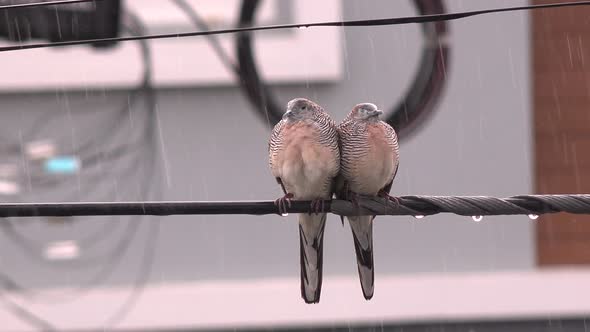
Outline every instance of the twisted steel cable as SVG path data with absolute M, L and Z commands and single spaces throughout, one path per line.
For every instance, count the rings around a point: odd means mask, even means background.
M 485 196 L 399 196 L 399 205 L 378 197 L 359 197 L 357 206 L 349 201 L 341 200 L 325 200 L 325 211 L 340 215 L 402 215 L 425 216 L 443 213 L 451 213 L 464 216 L 517 215 L 537 215 L 561 212 L 576 214 L 590 214 L 590 194 L 575 194 L 571 195 L 523 195 L 500 198 Z M 164 201 L 162 202 L 137 202 L 79 203 L 8 203 L 0 204 L 0 217 L 77 216 L 140 215 L 166 216 L 171 215 L 257 215 L 280 214 L 273 201 L 204 202 L 194 201 Z M 308 213 L 310 206 L 310 201 L 292 201 L 286 211 L 290 213 Z

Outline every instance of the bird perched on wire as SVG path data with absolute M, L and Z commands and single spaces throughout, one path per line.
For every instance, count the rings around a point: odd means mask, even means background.
M 306 303 L 318 303 L 320 298 L 322 279 L 322 262 L 323 238 L 326 216 L 322 202 L 327 199 L 331 199 L 334 191 L 335 178 L 339 172 L 340 158 L 336 125 L 330 117 L 318 104 L 303 98 L 297 98 L 288 102 L 286 111 L 282 119 L 273 129 L 269 143 L 269 160 L 271 171 L 284 192 L 284 196 L 275 201 L 280 213 L 284 215 L 291 199 L 311 201 L 310 213 L 299 215 L 301 281 L 301 294 Z
M 397 203 L 397 199 L 389 195 L 399 164 L 399 148 L 395 131 L 391 126 L 379 119 L 382 112 L 376 105 L 369 103 L 363 103 L 355 106 L 349 114 L 338 127 L 341 153 L 341 160 L 340 173 L 337 180 L 336 197 L 340 199 L 346 199 L 355 202 L 358 195 L 371 196 L 381 196 Z M 360 281 L 364 297 L 368 300 L 372 298 L 374 291 L 373 240 L 372 236 L 373 220 L 376 216 L 348 216 L 353 236 Z

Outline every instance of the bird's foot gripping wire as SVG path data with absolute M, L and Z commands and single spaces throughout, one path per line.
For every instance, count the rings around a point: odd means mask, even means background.
M 289 212 L 287 212 L 287 207 L 291 208 L 291 199 L 293 198 L 293 194 L 292 193 L 288 193 L 283 196 L 283 197 L 276 199 L 274 203 L 278 208 L 279 214 L 281 215 L 285 215 Z
M 359 198 L 360 196 L 361 195 L 349 189 L 348 183 L 345 188 L 345 193 L 344 197 L 346 200 L 351 202 L 356 209 L 360 209 Z
M 354 208 L 354 209 L 359 210 L 360 210 L 361 206 L 360 205 L 359 199 L 361 196 L 361 195 L 355 192 L 350 190 L 351 189 L 346 189 L 345 195 L 345 199 L 348 201 L 350 201 Z M 344 223 L 343 219 L 341 216 L 342 223 Z
M 325 213 L 325 200 L 321 198 L 316 198 L 312 200 L 310 206 L 310 211 L 307 213 L 310 215 L 314 213 L 316 214 Z
M 379 191 L 378 196 L 384 198 L 393 203 L 396 208 L 399 207 L 400 203 L 400 199 L 397 197 L 389 195 L 388 193 L 382 190 L 383 191 Z

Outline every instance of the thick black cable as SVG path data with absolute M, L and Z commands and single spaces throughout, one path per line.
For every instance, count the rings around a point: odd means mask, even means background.
M 340 215 L 432 215 L 442 213 L 450 213 L 467 216 L 480 215 L 524 215 L 531 214 L 538 215 L 550 213 L 565 212 L 576 214 L 590 214 L 590 194 L 576 194 L 572 195 L 524 195 L 501 198 L 486 196 L 401 196 L 397 205 L 379 197 L 359 197 L 360 208 L 355 207 L 351 202 L 343 200 L 324 200 L 325 211 Z M 274 201 L 205 202 L 191 201 L 156 201 L 137 202 L 83 203 L 79 202 L 65 203 L 0 203 L 0 217 L 79 216 L 144 215 L 162 216 L 177 215 L 259 215 L 278 214 L 279 211 Z M 291 201 L 291 205 L 287 209 L 287 213 L 309 213 L 310 201 Z
M 475 16 L 495 13 L 552 8 L 579 6 L 586 6 L 590 5 L 590 1 L 574 2 L 558 3 L 491 9 L 454 13 L 392 18 L 339 21 L 318 22 L 249 27 L 203 31 L 149 35 L 130 37 L 117 37 L 81 40 L 57 42 L 51 43 L 39 43 L 0 47 L 0 52 L 21 50 L 68 46 L 87 44 L 119 42 L 149 39 L 160 39 L 192 37 L 259 31 L 299 28 L 322 27 L 361 27 L 423 23 L 455 20 Z

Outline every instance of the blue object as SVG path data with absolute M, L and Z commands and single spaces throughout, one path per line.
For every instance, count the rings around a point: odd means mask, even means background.
M 52 174 L 70 174 L 77 173 L 80 168 L 80 163 L 77 157 L 71 156 L 62 156 L 58 157 L 54 157 L 46 160 L 44 166 L 46 172 Z

